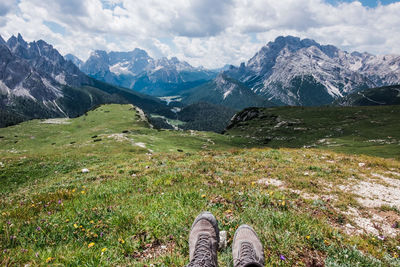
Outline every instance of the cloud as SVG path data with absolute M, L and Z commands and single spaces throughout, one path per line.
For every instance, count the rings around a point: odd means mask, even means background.
M 21 0 L 17 1 L 3 0 L 0 4 L 0 32 L 6 38 L 19 32 L 28 40 L 43 39 L 51 43 L 63 53 L 72 53 L 86 60 L 91 50 L 97 49 L 126 51 L 139 47 L 145 49 L 153 56 L 177 56 L 195 65 L 203 65 L 207 67 L 217 67 L 227 64 L 238 64 L 249 59 L 265 44 L 280 35 L 293 35 L 305 38 L 311 38 L 324 44 L 332 44 L 351 51 L 356 50 L 377 53 L 395 53 L 400 51 L 400 3 L 370 7 L 363 6 L 361 2 L 339 2 L 333 5 L 323 0 L 233 0 L 150 0 L 142 1 L 120 0 Z

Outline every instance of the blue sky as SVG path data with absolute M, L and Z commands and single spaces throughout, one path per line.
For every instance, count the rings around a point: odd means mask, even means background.
M 153 57 L 174 56 L 187 61 L 193 65 L 214 68 L 229 64 L 237 65 L 248 60 L 264 45 L 281 35 L 289 35 L 313 39 L 322 44 L 331 44 L 348 51 L 365 51 L 375 54 L 400 54 L 400 2 L 387 0 L 377 1 L 373 0 L 361 1 L 341 0 L 217 0 L 148 0 L 144 1 L 120 0 L 2 0 L 0 4 L 0 33 L 5 39 L 20 32 L 27 41 L 42 39 L 54 45 L 62 54 L 71 53 L 85 60 L 93 50 L 98 49 L 109 51 L 129 51 L 137 47 L 144 49 Z
M 375 7 L 380 3 L 383 5 L 385 5 L 397 2 L 399 1 L 389 0 L 379 0 L 381 1 L 373 0 L 364 0 L 359 2 L 363 3 L 362 4 L 362 5 L 370 7 Z M 346 2 L 352 2 L 355 0 L 339 0 L 341 1 L 335 0 L 329 0 L 326 2 L 336 5 L 339 3 Z

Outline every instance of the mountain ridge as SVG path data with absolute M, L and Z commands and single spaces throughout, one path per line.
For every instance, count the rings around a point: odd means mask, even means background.
M 377 56 L 367 53 L 354 52 L 350 53 L 341 50 L 331 45 L 321 45 L 310 39 L 302 39 L 291 36 L 284 37 L 280 36 L 274 42 L 270 42 L 259 50 L 253 57 L 248 60 L 247 64 L 243 63 L 238 67 L 233 66 L 225 72 L 228 76 L 237 79 L 247 85 L 255 92 L 279 104 L 294 105 L 315 105 L 326 104 L 355 91 L 367 88 L 396 84 L 400 84 L 400 56 L 393 55 Z M 308 88 L 321 86 L 325 89 L 319 92 L 325 94 L 323 104 L 317 100 L 307 103 L 304 99 L 313 95 L 306 92 Z M 297 83 L 307 77 L 307 84 L 303 86 Z M 304 93 L 303 98 L 296 94 L 297 90 Z

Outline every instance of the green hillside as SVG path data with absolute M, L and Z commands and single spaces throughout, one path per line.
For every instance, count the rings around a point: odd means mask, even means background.
M 388 86 L 368 89 L 357 92 L 346 96 L 338 100 L 333 104 L 344 106 L 368 106 L 391 105 L 400 105 L 400 85 L 396 85 L 392 86 Z
M 228 232 L 228 246 L 220 251 L 219 266 L 232 266 L 231 243 L 235 229 L 242 223 L 252 224 L 263 242 L 268 266 L 399 266 L 399 237 L 400 213 L 394 196 L 384 195 L 386 204 L 372 207 L 365 206 L 356 190 L 345 190 L 375 177 L 375 183 L 381 187 L 396 188 L 396 181 L 400 181 L 400 164 L 398 160 L 359 155 L 355 156 L 316 149 L 288 149 L 254 148 L 261 145 L 250 138 L 193 131 L 152 130 L 140 112 L 130 105 L 103 105 L 81 117 L 68 119 L 33 120 L 0 130 L 0 266 L 182 266 L 188 262 L 188 237 L 191 224 L 200 211 L 209 210 L 218 218 L 220 229 Z M 369 229 L 359 223 L 359 217 L 377 225 Z M 289 109 L 275 109 L 280 114 L 298 114 Z M 379 224 L 372 220 L 377 216 L 384 218 Z
M 253 143 L 275 148 L 282 147 L 298 148 L 305 147 L 319 148 L 348 153 L 373 155 L 383 157 L 392 157 L 400 159 L 400 106 L 374 106 L 372 107 L 287 107 L 265 108 L 250 108 L 239 113 L 236 121 L 229 126 L 226 134 L 232 136 L 241 136 L 251 138 Z M 256 114 L 248 119 L 244 119 L 249 113 Z
M 175 117 L 175 115 L 166 104 L 156 98 L 149 96 L 127 89 L 118 87 L 92 79 L 89 85 L 77 88 L 66 86 L 62 87 L 63 97 L 58 98 L 54 103 L 44 103 L 25 97 L 13 97 L 12 101 L 6 101 L 8 96 L 0 95 L 0 127 L 4 127 L 16 124 L 20 122 L 32 119 L 52 118 L 61 117 L 77 117 L 94 108 L 100 105 L 113 103 L 120 104 L 133 104 L 141 108 L 147 113 L 151 113 L 161 115 L 167 117 Z M 8 105 L 3 105 L 4 101 Z

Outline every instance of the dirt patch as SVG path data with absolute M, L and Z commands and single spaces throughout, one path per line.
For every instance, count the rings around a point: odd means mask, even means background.
M 165 244 L 161 244 L 156 241 L 155 242 L 148 244 L 144 245 L 144 246 L 142 251 L 137 251 L 135 252 L 131 255 L 130 256 L 136 259 L 155 259 L 160 257 L 161 255 L 172 254 L 176 246 L 175 242 L 170 242 Z

